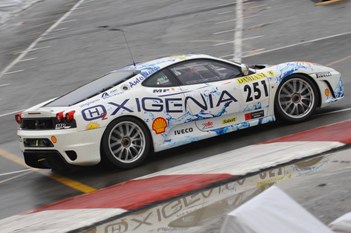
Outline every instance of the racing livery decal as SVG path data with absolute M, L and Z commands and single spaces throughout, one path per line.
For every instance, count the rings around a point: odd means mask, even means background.
M 152 125 L 152 129 L 156 132 L 154 133 L 159 134 L 165 133 L 166 128 L 167 126 L 167 122 L 164 118 L 160 117 L 158 117 L 153 121 Z
M 133 113 L 134 112 L 154 112 L 177 113 L 181 113 L 189 111 L 188 107 L 190 103 L 201 109 L 200 112 L 215 108 L 223 105 L 223 106 L 227 107 L 231 102 L 237 102 L 238 100 L 232 95 L 227 91 L 223 90 L 217 98 L 214 94 L 210 93 L 207 95 L 201 93 L 199 98 L 195 98 L 191 96 L 187 96 L 186 98 L 167 98 L 151 97 L 135 98 L 132 104 L 129 98 L 120 103 L 114 102 L 108 102 L 108 109 L 112 109 L 111 116 L 125 112 Z M 107 114 L 106 107 L 102 105 L 97 105 L 81 110 L 84 120 L 89 121 L 100 119 L 105 119 Z
M 320 73 L 316 73 L 316 77 L 319 78 L 324 78 L 332 76 L 331 72 L 318 72 Z
M 106 109 L 103 105 L 95 105 L 97 106 L 90 107 L 82 110 L 81 112 L 84 120 L 86 121 L 90 121 L 102 118 L 104 118 L 104 115 L 105 117 L 107 112 Z
M 245 120 L 249 120 L 263 117 L 264 115 L 264 111 L 262 110 L 260 111 L 258 111 L 250 113 L 245 114 Z
M 231 118 L 222 120 L 222 124 L 226 124 L 236 122 L 236 118 L 234 117 L 235 118 Z
M 263 73 L 258 73 L 256 74 L 255 74 L 236 79 L 238 84 L 244 84 L 255 81 L 260 80 L 268 77 Z
M 87 124 L 86 129 L 87 130 L 91 130 L 100 128 L 100 125 L 96 122 L 91 122 Z
M 46 159 L 48 150 L 55 151 L 62 155 L 63 164 L 74 165 L 93 165 L 101 162 L 101 156 L 105 156 L 111 163 L 120 168 L 127 169 L 140 164 L 152 150 L 156 152 L 200 140 L 270 122 L 275 121 L 277 113 L 287 121 L 301 122 L 308 119 L 316 107 L 324 108 L 344 97 L 344 88 L 340 73 L 331 68 L 308 62 L 289 62 L 271 66 L 261 66 L 257 69 L 249 68 L 250 75 L 243 76 L 241 64 L 205 55 L 182 55 L 162 58 L 127 66 L 109 73 L 63 96 L 50 100 L 17 114 L 15 118 L 19 125 L 18 136 L 27 139 L 50 138 L 56 134 L 60 134 L 59 143 L 54 143 L 53 148 L 41 148 L 39 156 Z M 281 85 L 290 81 L 304 83 L 305 77 L 311 79 L 316 87 L 304 89 L 304 94 L 311 96 L 315 95 L 311 89 L 317 90 L 321 93 L 319 103 L 315 103 L 317 98 L 306 99 L 306 109 L 300 109 L 298 114 L 282 106 L 282 102 L 291 101 L 293 93 L 301 92 L 301 84 Z M 28 165 L 39 168 L 51 167 L 49 163 L 42 163 L 36 159 L 27 159 Z M 173 78 L 175 82 L 157 82 L 160 73 L 165 78 Z M 77 157 L 74 161 L 67 157 L 66 151 L 74 151 Z M 30 148 L 21 140 L 21 150 L 25 152 Z M 41 118 L 29 114 L 34 111 L 40 113 Z M 192 76 L 186 76 L 187 70 L 192 68 Z M 147 140 L 143 135 L 150 135 L 152 140 Z M 281 107 L 282 111 L 275 111 L 275 107 Z M 289 76 L 295 79 L 285 79 Z M 184 82 L 181 77 L 187 78 Z

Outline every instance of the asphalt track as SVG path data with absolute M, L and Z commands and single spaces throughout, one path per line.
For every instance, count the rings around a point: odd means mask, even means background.
M 302 190 L 299 201 L 303 198 L 308 200 L 306 208 L 311 209 L 316 206 L 310 198 L 319 202 L 314 214 L 323 220 L 343 211 L 348 211 L 351 207 L 349 202 L 344 202 L 347 198 L 347 193 L 349 189 L 347 177 L 350 171 L 347 166 L 350 161 L 347 155 L 351 152 L 346 149 L 351 142 L 351 137 L 348 131 L 342 129 L 351 127 L 351 119 L 341 122 L 328 125 L 267 141 L 195 161 L 104 188 L 90 194 L 81 195 L 41 207 L 0 221 L 3 232 L 41 232 L 49 229 L 56 232 L 100 232 L 170 232 L 177 231 L 177 227 L 181 227 L 183 232 L 193 232 L 197 228 L 202 232 L 218 232 L 221 227 L 225 214 L 244 202 L 268 188 L 274 183 L 283 184 L 286 180 L 284 189 L 292 193 L 297 190 Z M 329 210 L 339 209 L 324 216 L 319 205 L 326 207 L 330 206 Z M 324 190 L 318 195 L 313 195 L 313 190 Z M 337 147 L 344 149 L 336 152 Z M 330 133 L 336 134 L 332 139 Z M 328 182 L 323 178 L 328 176 Z M 326 203 L 325 200 L 334 200 Z
M 103 1 L 105 2 L 87 0 L 48 33 L 18 62 L 0 77 L 0 175 L 0 219 L 59 200 L 105 187 L 148 174 L 238 148 L 311 128 L 349 119 L 351 115 L 350 110 L 351 86 L 349 64 L 351 59 L 349 23 L 351 19 L 349 2 L 317 7 L 311 2 L 248 1 L 244 5 L 244 15 L 242 37 L 243 62 L 271 64 L 294 60 L 305 60 L 329 65 L 342 73 L 345 83 L 345 100 L 320 112 L 307 122 L 297 125 L 271 124 L 257 127 L 167 151 L 155 154 L 141 167 L 127 171 L 107 170 L 101 167 L 83 168 L 69 174 L 53 174 L 49 171 L 33 171 L 24 166 L 22 160 L 15 134 L 16 126 L 12 112 L 23 109 L 47 99 L 57 96 L 79 85 L 82 80 L 90 80 L 112 69 L 131 63 L 121 35 L 98 28 L 98 26 L 123 27 L 127 33 L 130 45 L 137 60 L 141 61 L 165 55 L 187 53 L 204 53 L 227 58 L 233 57 L 233 47 L 234 29 L 236 25 L 236 3 L 229 1 L 149 1 L 133 5 L 128 1 Z

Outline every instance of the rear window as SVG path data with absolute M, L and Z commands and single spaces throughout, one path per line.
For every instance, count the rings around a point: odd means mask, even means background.
M 64 106 L 71 106 L 90 98 L 111 88 L 127 80 L 132 77 L 138 73 L 138 71 L 120 70 L 121 71 L 116 71 L 108 74 L 100 78 L 82 86 L 68 93 L 49 103 L 45 106 L 51 107 Z

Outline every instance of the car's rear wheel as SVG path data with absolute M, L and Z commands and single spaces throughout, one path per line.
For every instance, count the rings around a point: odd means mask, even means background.
M 282 82 L 278 88 L 276 95 L 275 104 L 275 108 L 279 118 L 283 120 L 288 122 L 295 123 L 301 122 L 307 119 L 312 115 L 316 108 L 318 103 L 319 98 L 316 86 L 314 84 L 311 80 L 306 77 L 302 75 L 293 75 Z
M 123 169 L 133 168 L 141 164 L 146 158 L 150 151 L 150 139 L 151 137 L 149 132 L 144 124 L 138 120 L 130 117 L 126 117 L 117 119 L 110 123 L 106 129 L 102 141 L 102 150 L 104 155 L 106 159 L 116 167 Z

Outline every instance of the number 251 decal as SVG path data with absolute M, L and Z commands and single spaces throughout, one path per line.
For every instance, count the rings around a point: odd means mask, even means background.
M 247 93 L 246 102 L 250 102 L 254 100 L 260 99 L 262 94 L 260 87 L 261 86 L 263 86 L 264 90 L 264 96 L 267 97 L 268 95 L 268 90 L 267 85 L 265 80 L 263 80 L 259 82 L 255 82 L 251 84 L 246 84 L 244 87 L 244 92 L 246 92 Z

